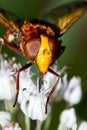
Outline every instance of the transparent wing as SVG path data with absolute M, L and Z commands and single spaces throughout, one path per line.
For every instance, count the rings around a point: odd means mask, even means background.
M 0 9 L 0 23 L 2 24 L 6 27 L 11 29 L 11 28 L 15 30 L 18 30 L 16 26 L 15 27 L 15 23 L 17 25 L 21 24 L 24 20 L 25 19 L 21 18 L 13 13 L 12 13 L 1 8 Z
M 68 3 L 55 8 L 50 11 L 42 16 L 42 20 L 43 20 L 50 23 L 54 25 L 58 28 L 59 32 L 59 34 L 62 34 L 68 30 L 81 16 L 86 12 L 87 8 L 87 2 L 85 1 L 74 1 L 69 3 Z
M 13 31 L 18 32 L 19 31 L 20 33 L 20 26 L 22 26 L 18 24 L 22 24 L 24 20 L 21 18 L 12 13 L 1 8 L 0 9 L 0 23 L 2 24 L 7 28 Z M 13 50 L 19 53 L 20 54 L 24 55 L 21 49 L 20 48 L 19 44 L 17 43 L 10 43 L 5 40 L 4 41 L 5 46 L 6 45 Z
M 1 8 L 0 9 L 0 14 L 1 14 L 9 21 L 17 22 L 21 21 L 25 20 L 24 19 L 18 16 L 13 13 L 12 13 L 9 11 L 5 10 Z

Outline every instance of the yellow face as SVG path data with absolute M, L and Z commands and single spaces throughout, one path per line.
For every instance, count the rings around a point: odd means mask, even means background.
M 40 72 L 44 73 L 47 72 L 48 69 L 52 61 L 52 54 L 49 43 L 48 38 L 47 36 L 41 35 L 41 45 L 38 53 L 35 59 L 35 61 L 38 67 Z

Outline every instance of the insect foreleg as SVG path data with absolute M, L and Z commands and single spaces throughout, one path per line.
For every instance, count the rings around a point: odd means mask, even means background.
M 58 78 L 56 82 L 53 87 L 49 93 L 48 97 L 47 98 L 45 110 L 45 113 L 47 113 L 47 106 L 49 102 L 49 100 L 51 96 L 54 92 L 59 82 L 60 76 L 60 75 L 51 69 L 50 68 L 47 70 Z
M 31 63 L 29 63 L 27 64 L 18 70 L 17 74 L 16 85 L 16 90 L 17 90 L 15 102 L 14 101 L 13 107 L 15 107 L 15 105 L 16 105 L 19 93 L 19 82 L 20 72 L 28 68 L 33 64 Z

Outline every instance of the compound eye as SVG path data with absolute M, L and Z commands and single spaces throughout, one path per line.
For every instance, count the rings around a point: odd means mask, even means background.
M 34 60 L 39 50 L 40 46 L 40 39 L 38 38 L 30 40 L 24 45 L 24 48 L 23 48 L 26 56 L 29 58 L 27 59 Z

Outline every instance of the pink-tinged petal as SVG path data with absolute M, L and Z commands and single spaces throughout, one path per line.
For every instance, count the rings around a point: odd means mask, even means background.
M 9 130 L 9 127 L 7 126 L 5 126 L 1 129 L 4 130 Z
M 5 126 L 1 129 L 4 130 L 21 130 L 21 128 L 20 128 L 18 123 L 14 123 L 12 122 L 7 126 Z
M 8 125 L 11 121 L 11 117 L 10 113 L 2 111 L 0 113 L 0 124 L 2 127 Z

